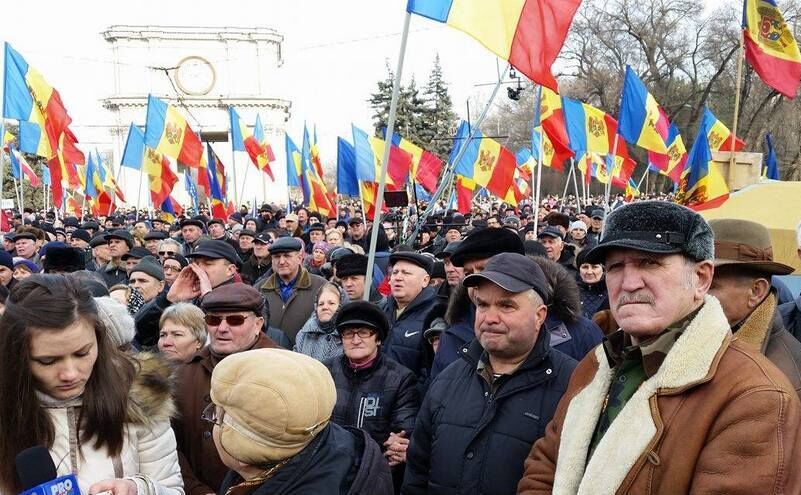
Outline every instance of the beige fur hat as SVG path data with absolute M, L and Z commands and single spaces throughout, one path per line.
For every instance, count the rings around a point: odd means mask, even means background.
M 258 349 L 230 355 L 217 365 L 212 373 L 210 398 L 222 411 L 222 424 L 220 428 L 220 444 L 225 451 L 237 460 L 252 465 L 284 460 L 298 453 L 327 425 L 336 402 L 336 389 L 329 370 L 318 361 L 302 354 L 280 349 Z

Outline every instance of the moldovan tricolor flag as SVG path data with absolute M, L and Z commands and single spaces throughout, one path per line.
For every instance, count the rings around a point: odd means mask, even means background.
M 801 79 L 801 55 L 792 30 L 785 22 L 775 0 L 744 0 L 743 21 L 742 22 L 746 60 L 752 66 L 764 83 L 791 99 L 795 98 Z
M 740 151 L 745 147 L 745 142 L 733 135 L 729 129 L 705 106 L 704 115 L 702 122 L 702 128 L 706 130 L 708 143 L 711 151 L 732 151 L 732 139 L 734 139 L 734 151 Z
M 676 201 L 695 210 L 700 210 L 718 207 L 729 198 L 729 190 L 719 170 L 713 162 L 707 135 L 702 126 L 699 131 L 688 158 L 687 167 L 682 176 Z
M 149 94 L 147 111 L 145 137 L 145 145 L 189 167 L 199 167 L 204 151 L 201 141 L 195 133 L 189 126 L 185 118 L 172 106 Z M 153 203 L 161 204 L 164 200 Z
M 77 140 L 69 127 L 71 120 L 57 90 L 47 83 L 43 76 L 29 65 L 23 57 L 7 43 L 5 43 L 5 69 L 3 81 L 3 102 L 2 117 L 19 120 L 19 151 L 34 154 L 52 161 L 59 153 L 66 162 L 73 164 L 85 162 L 85 157 L 75 145 Z
M 667 136 L 670 123 L 654 98 L 647 90 L 644 84 L 628 65 L 625 74 L 621 105 L 619 113 L 618 132 L 628 142 L 650 151 L 666 154 L 667 148 L 665 140 Z
M 557 83 L 550 70 L 563 45 L 573 18 L 581 0 L 408 0 L 407 11 L 447 24 L 472 36 L 498 56 L 506 60 L 535 83 L 557 90 Z
M 500 145 L 497 141 L 484 137 L 481 131 L 476 130 L 473 138 L 469 143 L 465 143 L 470 133 L 467 123 L 463 120 L 456 135 L 456 146 L 461 147 L 468 146 L 455 168 L 455 173 L 471 180 L 499 198 L 505 198 L 513 183 L 516 166 L 516 157 L 512 152 Z

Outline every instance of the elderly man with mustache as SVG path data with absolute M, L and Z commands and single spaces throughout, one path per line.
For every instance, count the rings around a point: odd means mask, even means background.
M 588 253 L 588 261 L 604 263 L 612 315 L 620 328 L 580 362 L 544 436 L 532 447 L 517 493 L 603 494 L 620 493 L 654 494 L 701 493 L 801 493 L 801 404 L 786 377 L 766 358 L 732 336 L 730 326 L 718 300 L 708 294 L 714 274 L 714 234 L 702 216 L 680 205 L 648 200 L 622 207 L 610 214 L 598 246 Z

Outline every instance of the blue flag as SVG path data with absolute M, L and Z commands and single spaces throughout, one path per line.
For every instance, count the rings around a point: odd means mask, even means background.
M 769 132 L 765 137 L 767 149 L 768 153 L 766 159 L 766 178 L 773 180 L 780 180 L 780 176 L 776 154 L 772 142 L 772 138 Z
M 199 212 L 199 202 L 198 193 L 196 188 L 191 179 L 191 175 L 188 170 L 184 173 L 185 183 L 185 188 L 191 199 L 195 213 Z
M 337 145 L 337 190 L 339 194 L 350 196 L 360 196 L 358 181 L 357 177 L 355 148 L 348 141 L 338 136 Z
M 144 132 L 132 123 L 130 123 L 129 131 L 121 162 L 121 166 L 141 170 L 144 154 Z

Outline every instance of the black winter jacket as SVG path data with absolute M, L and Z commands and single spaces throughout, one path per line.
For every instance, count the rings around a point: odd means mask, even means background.
M 432 306 L 437 303 L 436 290 L 431 287 L 426 287 L 417 296 L 396 319 L 397 304 L 393 297 L 388 297 L 379 303 L 379 307 L 383 310 L 390 324 L 390 335 L 386 343 L 385 353 L 416 374 L 418 382 L 424 382 L 429 372 L 422 363 L 423 323 Z
M 582 308 L 582 313 L 585 318 L 592 319 L 595 313 L 604 310 L 609 309 L 609 302 L 608 293 L 605 282 L 603 278 L 597 282 L 589 284 L 577 278 L 577 284 L 579 288 Z
M 415 377 L 412 372 L 395 361 L 379 352 L 375 361 L 369 369 L 354 370 L 349 366 L 347 357 L 343 355 L 328 359 L 323 363 L 330 369 L 337 391 L 337 401 L 332 414 L 332 421 L 342 426 L 351 426 L 365 430 L 383 450 L 383 442 L 387 440 L 390 432 L 398 433 L 403 430 L 410 439 L 420 403 Z
M 250 256 L 247 260 L 242 263 L 242 267 L 239 273 L 244 283 L 255 286 L 255 282 L 266 275 L 272 272 L 272 267 L 271 262 L 269 259 L 264 263 L 259 263 L 258 259 L 254 256 Z
M 393 495 L 392 480 L 389 467 L 380 450 L 373 440 L 363 431 L 353 428 L 344 428 L 331 422 L 312 442 L 286 464 L 276 471 L 274 475 L 259 486 L 251 490 L 249 495 L 318 495 L 322 494 L 341 495 Z M 242 482 L 242 478 L 233 471 L 229 471 L 218 493 L 226 493 L 228 489 Z
M 535 441 L 543 435 L 567 386 L 571 374 L 577 363 L 572 358 L 550 348 L 548 332 L 542 330 L 532 351 L 520 367 L 510 375 L 504 375 L 497 379 L 495 392 L 477 370 L 479 360 L 487 359 L 479 342 L 475 339 L 459 360 L 448 367 L 433 381 L 421 407 L 407 454 L 407 465 L 402 494 L 513 494 L 523 473 L 523 463 Z

